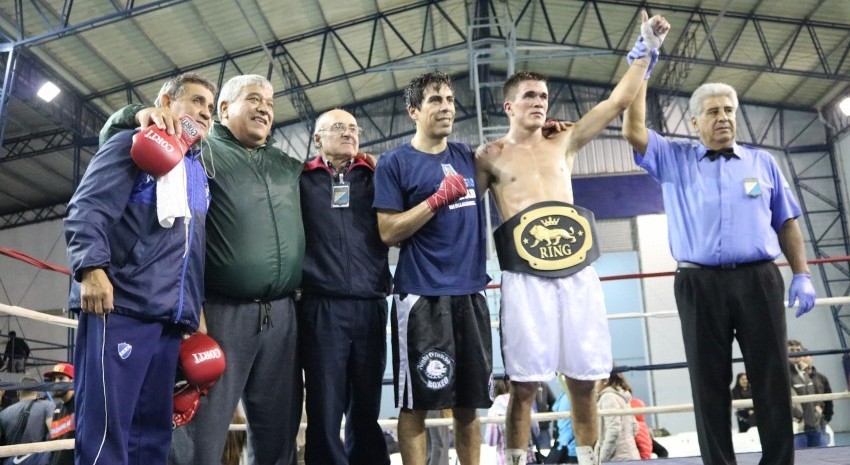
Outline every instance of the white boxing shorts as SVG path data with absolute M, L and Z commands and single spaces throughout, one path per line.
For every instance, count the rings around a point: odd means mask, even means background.
M 546 381 L 560 373 L 577 380 L 596 380 L 608 378 L 612 365 L 611 341 L 602 289 L 598 274 L 591 265 L 576 274 L 561 278 L 545 278 L 523 273 L 503 271 L 501 283 L 501 305 L 500 328 L 502 353 L 506 372 L 512 382 L 535 382 Z

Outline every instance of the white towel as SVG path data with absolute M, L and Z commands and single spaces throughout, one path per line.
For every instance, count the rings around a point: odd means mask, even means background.
M 186 170 L 183 162 L 181 161 L 169 172 L 157 180 L 156 190 L 157 206 L 157 217 L 160 225 L 165 228 L 171 228 L 177 218 L 184 217 L 188 220 L 192 215 L 188 203 Z

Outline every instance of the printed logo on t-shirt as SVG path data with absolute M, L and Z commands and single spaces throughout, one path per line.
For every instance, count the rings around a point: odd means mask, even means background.
M 67 434 L 75 430 L 75 424 L 74 413 L 70 413 L 65 416 L 52 421 L 50 429 L 50 439 L 58 439 Z
M 448 354 L 439 350 L 433 349 L 427 351 L 420 356 L 416 366 L 417 372 L 427 388 L 434 391 L 443 389 L 448 386 L 453 378 L 454 366 L 454 361 Z
M 120 342 L 117 347 L 119 356 L 122 360 L 126 360 L 130 355 L 132 351 L 132 345 L 125 342 Z
M 473 178 L 464 178 L 467 190 L 467 194 L 448 206 L 449 210 L 452 210 L 463 207 L 476 206 L 476 197 L 475 184 Z M 446 176 L 454 174 L 458 174 L 457 172 L 451 164 L 441 164 L 444 175 Z

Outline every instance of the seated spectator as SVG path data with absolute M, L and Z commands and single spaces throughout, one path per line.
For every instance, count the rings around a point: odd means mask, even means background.
M 824 417 L 824 401 L 806 402 L 802 403 L 794 401 L 792 407 L 794 434 L 794 447 L 798 449 L 810 447 L 827 447 L 828 439 L 825 428 L 827 423 Z M 789 363 L 792 396 L 817 394 L 815 385 L 809 374 L 810 357 L 790 356 Z M 800 342 L 795 340 L 788 340 L 788 349 L 791 354 L 807 351 Z
M 22 389 L 19 392 L 19 401 L 0 412 L 0 435 L 2 435 L 2 445 L 24 444 L 44 441 L 48 436 L 48 425 L 52 422 L 54 410 L 54 403 L 48 400 L 38 398 L 38 391 Z M 50 453 L 31 454 L 30 463 L 42 465 L 47 463 Z M 35 385 L 37 381 L 30 377 L 24 377 L 21 383 Z M 13 463 L 21 463 L 26 459 L 25 455 L 12 458 Z
M 483 443 L 488 444 L 497 448 L 497 465 L 505 465 L 507 461 L 505 456 L 506 440 L 505 424 L 501 423 L 499 424 L 491 423 L 486 425 Z M 495 380 L 495 397 L 493 403 L 487 414 L 488 417 L 501 416 L 505 416 L 510 398 L 509 385 L 505 380 Z M 535 458 L 530 439 L 527 458 L 527 463 L 534 463 Z
M 571 419 L 569 417 L 557 420 L 554 434 L 556 441 L 548 456 L 543 460 L 538 461 L 547 464 L 577 463 L 576 446 L 576 439 L 572 427 Z M 568 389 L 564 375 L 558 375 L 562 390 L 552 407 L 552 412 L 565 412 L 571 409 Z
M 65 388 L 54 388 L 52 394 L 56 405 L 49 426 L 49 436 L 50 440 L 70 439 L 75 438 L 75 418 L 74 414 L 75 408 L 73 384 Z M 72 383 L 74 378 L 74 366 L 68 363 L 57 363 L 51 370 L 44 374 L 44 381 L 51 383 Z M 52 452 L 50 465 L 74 465 L 74 449 L 68 449 Z
M 653 449 L 653 441 L 645 418 L 645 414 L 641 413 L 635 415 L 639 428 L 636 438 L 636 443 L 640 456 L 641 460 L 647 460 L 651 458 Z M 630 403 L 631 408 L 640 408 L 645 407 L 644 401 L 632 396 Z
M 635 439 L 639 429 L 637 420 L 634 415 L 617 415 L 613 416 L 600 416 L 600 435 L 599 440 L 601 461 L 605 462 L 635 460 L 640 460 L 640 455 L 638 451 Z M 624 409 L 630 408 L 631 394 L 631 389 L 621 373 L 612 373 L 607 380 L 597 381 L 598 397 L 597 405 L 599 410 Z
M 831 387 L 828 378 L 817 370 L 812 363 L 813 360 L 811 355 L 803 357 L 806 361 L 806 371 L 812 381 L 814 388 L 816 394 L 825 394 L 832 393 Z M 834 413 L 833 401 L 829 400 L 823 402 L 823 418 L 826 424 L 830 422 Z
M 735 386 L 731 390 L 732 399 L 752 399 L 752 394 L 751 387 L 748 381 L 747 374 L 742 372 L 737 375 Z M 739 432 L 744 433 L 750 428 L 756 426 L 756 416 L 752 407 L 736 409 L 736 416 Z

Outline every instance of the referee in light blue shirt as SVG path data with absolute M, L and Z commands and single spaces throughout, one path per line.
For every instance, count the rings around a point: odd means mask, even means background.
M 737 337 L 751 382 L 763 454 L 762 462 L 776 465 L 793 464 L 794 457 L 787 352 L 783 278 L 772 261 L 784 252 L 794 273 L 789 292 L 789 306 L 799 299 L 798 317 L 812 309 L 816 297 L 806 262 L 804 245 L 797 218 L 802 212 L 770 153 L 735 144 L 735 114 L 739 103 L 734 89 L 726 84 L 711 83 L 700 86 L 690 99 L 691 123 L 700 136 L 700 143 L 670 141 L 645 127 L 646 83 L 626 113 L 623 134 L 635 150 L 635 162 L 662 184 L 663 198 L 668 217 L 671 251 L 678 264 L 675 288 L 691 382 L 697 429 L 704 465 L 736 464 L 731 437 L 730 385 L 732 380 L 732 338 Z

